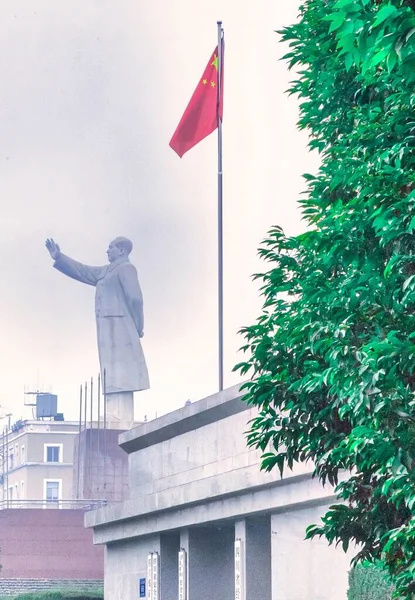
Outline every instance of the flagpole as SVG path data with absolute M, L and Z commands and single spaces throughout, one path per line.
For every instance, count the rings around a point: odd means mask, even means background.
M 218 338 L 219 360 L 219 391 L 223 391 L 224 365 L 223 312 L 223 183 L 222 160 L 222 120 L 219 113 L 220 102 L 222 91 L 222 74 L 223 52 L 223 34 L 222 21 L 217 21 L 218 33 L 218 74 L 217 97 L 218 144 L 218 241 Z

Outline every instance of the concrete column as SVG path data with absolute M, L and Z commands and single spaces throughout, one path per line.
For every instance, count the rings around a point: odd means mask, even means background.
M 181 533 L 180 545 L 187 551 L 188 571 L 188 600 L 231 600 L 234 596 L 234 526 L 210 527 L 199 527 L 186 530 Z
M 246 572 L 247 568 L 246 559 L 246 520 L 242 518 L 242 520 L 235 522 L 235 541 L 240 539 L 242 544 L 242 553 L 241 568 L 242 574 L 242 596 L 240 600 L 246 600 Z
M 190 542 L 189 529 L 185 529 L 180 531 L 180 549 L 184 549 L 186 551 L 187 559 L 187 578 L 186 576 L 187 584 L 187 598 L 189 598 L 189 554 Z
M 269 516 L 259 517 L 249 517 L 235 523 L 235 539 L 241 539 L 243 548 L 242 557 L 243 596 L 240 600 L 270 600 L 271 596 L 271 522 Z
M 178 554 L 180 547 L 180 535 L 177 533 L 168 533 L 160 535 L 161 578 L 161 596 L 162 600 L 177 600 L 178 588 Z

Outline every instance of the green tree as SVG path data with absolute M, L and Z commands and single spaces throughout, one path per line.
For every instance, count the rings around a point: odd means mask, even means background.
M 285 58 L 298 74 L 289 91 L 300 100 L 299 128 L 309 131 L 310 147 L 321 154 L 321 167 L 316 175 L 305 175 L 307 190 L 300 204 L 308 231 L 295 237 L 287 237 L 279 226 L 272 228 L 259 253 L 270 264 L 268 272 L 258 275 L 264 300 L 263 312 L 255 324 L 244 328 L 246 359 L 235 368 L 251 378 L 245 386 L 246 400 L 260 409 L 248 433 L 248 443 L 263 450 L 262 469 L 292 468 L 295 462 L 313 460 L 318 479 L 336 485 L 340 503 L 330 508 L 320 524 L 309 527 L 307 537 L 325 536 L 329 543 L 360 544 L 356 562 L 381 560 L 388 570 L 401 597 L 415 599 L 415 145 L 415 0 L 304 0 L 298 22 L 278 33 L 291 47 Z M 347 480 L 339 482 L 342 471 L 351 472 Z

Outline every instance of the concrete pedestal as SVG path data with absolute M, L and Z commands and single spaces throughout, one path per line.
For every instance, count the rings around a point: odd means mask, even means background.
M 118 440 L 121 431 L 117 429 L 86 429 L 76 437 L 74 445 L 73 490 L 73 499 L 83 499 L 106 500 L 110 502 L 127 500 L 128 496 L 128 455 L 119 447 Z
M 118 393 L 106 394 L 106 405 L 107 421 L 110 429 L 128 430 L 134 427 L 134 392 L 122 392 Z

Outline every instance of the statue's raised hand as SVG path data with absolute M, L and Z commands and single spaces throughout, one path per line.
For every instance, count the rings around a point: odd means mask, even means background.
M 53 260 L 57 260 L 59 258 L 61 251 L 60 253 L 60 248 L 58 244 L 51 238 L 46 240 L 45 245 L 49 252 Z

